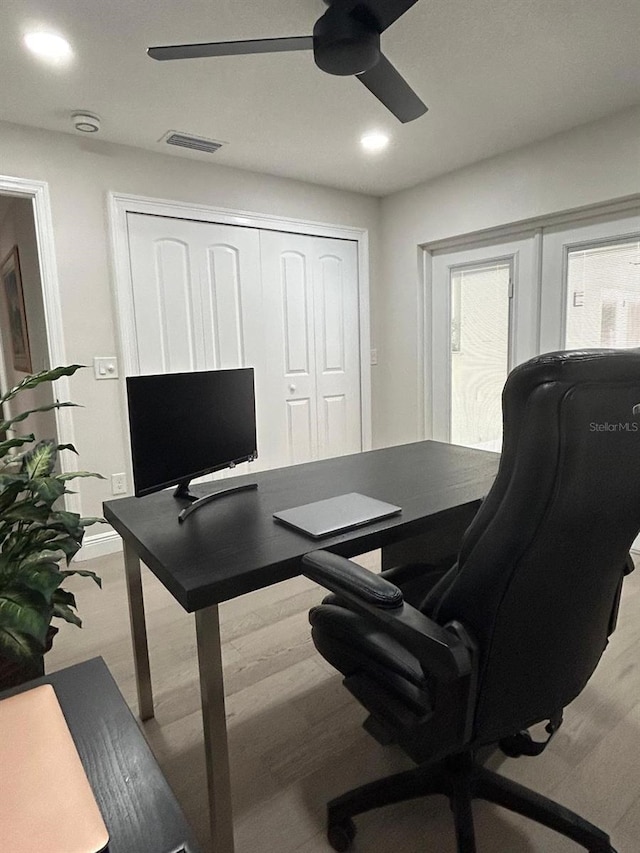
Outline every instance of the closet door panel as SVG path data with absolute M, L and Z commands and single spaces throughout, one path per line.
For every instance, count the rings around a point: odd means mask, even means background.
M 190 371 L 200 367 L 202 355 L 202 342 L 195 319 L 199 313 L 199 287 L 189 241 L 166 226 L 165 220 L 155 217 L 136 217 L 135 227 L 129 229 L 137 351 L 139 371 L 143 373 Z
M 309 284 L 307 272 L 307 258 L 299 252 L 288 252 L 281 253 L 280 262 L 281 286 L 279 294 L 272 294 L 269 298 L 280 298 L 283 319 L 282 332 L 284 347 L 284 374 L 291 378 L 295 376 L 311 378 L 310 354 L 313 348 L 313 341 L 309 340 L 311 328 L 309 314 Z
M 313 459 L 315 427 L 312 418 L 314 407 L 310 398 L 299 398 L 286 400 L 287 418 L 287 439 L 289 455 L 288 462 L 292 464 L 298 464 Z
M 354 242 L 338 240 L 319 239 L 314 242 L 314 318 L 316 349 L 316 379 L 318 403 L 318 457 L 325 458 L 356 452 L 362 448 L 361 437 L 360 371 L 357 251 Z
M 206 250 L 206 261 L 202 292 L 202 316 L 207 364 L 216 369 L 239 367 L 245 364 L 244 333 L 239 265 L 239 253 L 236 247 L 218 244 L 208 246 Z
M 313 318 L 313 296 L 312 263 L 310 258 L 311 240 L 306 236 L 263 231 L 260 235 L 262 277 L 263 281 L 263 312 L 265 327 L 265 349 L 268 397 L 267 406 L 265 451 L 267 455 L 266 464 L 272 467 L 308 461 L 317 457 L 317 412 L 315 378 L 315 348 Z

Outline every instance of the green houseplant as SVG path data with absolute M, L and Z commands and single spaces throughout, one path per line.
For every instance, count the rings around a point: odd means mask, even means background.
M 30 415 L 76 404 L 55 401 L 2 419 L 0 426 L 0 690 L 43 673 L 43 658 L 57 630 L 50 623 L 56 616 L 80 627 L 82 623 L 77 615 L 74 595 L 62 587 L 67 578 L 74 574 L 89 577 L 101 586 L 101 579 L 94 572 L 69 568 L 70 561 L 80 548 L 86 526 L 102 519 L 81 517 L 60 507 L 69 481 L 78 477 L 101 477 L 87 471 L 57 472 L 56 465 L 58 451 L 65 449 L 77 452 L 72 445 L 58 445 L 53 439 L 37 440 L 33 433 L 16 435 L 16 426 Z M 81 366 L 75 364 L 31 374 L 0 398 L 0 407 L 19 396 L 25 390 L 75 373 Z

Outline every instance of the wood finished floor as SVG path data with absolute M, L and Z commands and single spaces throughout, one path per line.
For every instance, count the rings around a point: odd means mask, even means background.
M 381 747 L 360 728 L 365 713 L 341 685 L 340 679 L 316 652 L 310 640 L 306 611 L 323 593 L 306 579 L 298 578 L 223 604 L 221 616 L 237 853 L 319 853 L 330 850 L 324 835 L 325 801 L 366 781 L 412 766 L 396 748 Z M 495 754 L 488 765 L 574 809 L 609 832 L 618 853 L 638 853 L 640 841 L 640 569 L 626 580 L 618 630 L 585 692 L 567 709 L 564 725 L 542 757 L 513 760 Z M 200 711 L 193 621 L 149 572 L 143 569 L 156 718 L 142 727 L 205 851 L 209 851 Z M 101 654 L 134 712 L 136 703 L 122 558 L 121 553 L 82 564 L 103 576 L 102 592 L 89 580 L 73 579 L 85 627 L 81 630 L 64 624 L 47 659 L 48 672 Z M 354 853 L 455 853 L 452 822 L 446 799 L 438 797 L 393 806 L 359 817 Z M 495 807 L 477 802 L 474 809 L 479 853 L 570 853 L 582 848 L 541 827 Z M 377 553 L 359 559 L 366 566 L 377 568 Z

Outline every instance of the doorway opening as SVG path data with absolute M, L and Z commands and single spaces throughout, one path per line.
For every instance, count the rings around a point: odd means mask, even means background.
M 50 362 L 33 202 L 28 198 L 0 194 L 0 276 L 1 280 L 0 309 L 0 392 L 4 394 L 30 374 L 51 368 Z M 32 432 L 39 438 L 58 438 L 58 430 L 54 410 L 33 413 L 17 429 L 21 432 Z M 31 389 L 25 389 L 20 396 L 19 410 L 34 409 L 53 403 L 54 397 L 53 390 L 49 382 Z M 1 418 L 5 420 L 19 413 L 13 400 L 2 405 Z M 15 430 L 9 430 L 9 438 L 15 434 Z
M 14 332 L 18 329 L 16 289 L 11 309 L 4 293 L 0 293 L 0 386 L 3 392 L 29 374 L 49 367 L 68 363 L 65 350 L 48 186 L 46 182 L 0 175 L 0 262 L 9 272 L 18 268 L 24 305 L 24 319 L 18 341 L 11 341 L 10 311 L 14 314 Z M 75 444 L 72 415 L 67 407 L 48 413 L 38 413 L 19 426 L 33 432 L 38 437 L 55 439 L 61 444 Z M 51 386 L 33 389 L 46 396 L 36 397 L 40 403 L 50 402 L 55 397 L 62 400 L 70 399 L 68 377 L 61 377 Z M 70 450 L 60 452 L 58 463 L 62 472 L 77 471 L 77 460 Z M 82 514 L 79 494 L 64 495 L 64 506 L 68 511 Z M 6 290 L 5 282 L 0 277 L 0 289 Z M 15 276 L 10 276 L 9 290 Z M 4 415 L 11 414 L 11 405 Z

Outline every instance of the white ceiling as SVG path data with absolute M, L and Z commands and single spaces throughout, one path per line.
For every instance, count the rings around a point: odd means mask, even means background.
M 332 77 L 317 69 L 309 52 L 158 63 L 146 57 L 145 48 L 154 45 L 310 34 L 314 22 L 326 8 L 321 0 L 58 0 L 2 0 L 0 7 L 0 119 L 55 130 L 72 132 L 70 112 L 82 108 L 96 112 L 104 119 L 100 139 L 383 196 L 462 166 L 640 103 L 640 1 L 629 0 L 421 0 L 382 36 L 383 50 L 430 107 L 425 117 L 401 126 L 356 79 Z M 35 60 L 21 45 L 22 34 L 35 27 L 56 30 L 70 40 L 76 56 L 71 67 L 54 69 Z M 228 142 L 222 150 L 210 156 L 177 150 L 157 141 L 171 128 Z M 374 157 L 365 155 L 357 143 L 363 131 L 385 129 L 393 136 L 390 149 Z

